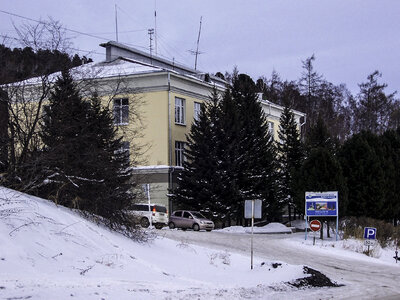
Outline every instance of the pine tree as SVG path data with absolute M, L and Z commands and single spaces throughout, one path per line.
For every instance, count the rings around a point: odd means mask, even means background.
M 277 145 L 278 154 L 277 161 L 278 159 L 279 180 L 280 196 L 282 203 L 288 206 L 289 220 L 291 220 L 291 216 L 292 208 L 297 208 L 294 206 L 295 200 L 294 182 L 297 180 L 299 170 L 301 166 L 304 156 L 300 139 L 300 135 L 293 114 L 288 106 L 285 106 L 284 110 L 280 118 L 280 122 L 278 134 L 279 138 Z
M 45 116 L 41 135 L 44 145 L 43 155 L 41 161 L 43 181 L 39 189 L 40 194 L 45 197 L 65 206 L 79 208 L 111 219 L 121 217 L 121 212 L 130 202 L 133 195 L 128 193 L 130 176 L 128 157 L 126 152 L 121 151 L 122 145 L 121 138 L 116 138 L 116 130 L 113 126 L 112 114 L 106 109 L 102 109 L 96 96 L 91 102 L 83 101 L 75 87 L 71 75 L 65 70 L 55 84 L 55 88 L 50 98 L 50 104 L 45 109 Z

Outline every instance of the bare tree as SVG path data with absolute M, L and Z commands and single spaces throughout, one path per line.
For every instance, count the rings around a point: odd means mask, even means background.
M 19 37 L 20 42 L 23 47 L 29 47 L 36 51 L 40 49 L 56 50 L 62 52 L 69 53 L 72 44 L 71 39 L 67 37 L 66 30 L 59 21 L 57 21 L 49 17 L 48 20 L 39 20 L 39 22 L 35 24 L 30 23 L 26 23 L 19 27 L 14 24 L 14 28 L 17 33 Z

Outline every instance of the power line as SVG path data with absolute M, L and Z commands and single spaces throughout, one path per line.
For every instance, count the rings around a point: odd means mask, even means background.
M 104 37 L 102 37 L 87 33 L 71 29 L 68 28 L 64 26 L 61 27 L 61 28 L 67 31 L 95 38 L 105 41 L 109 41 L 109 39 Z M 6 14 L 20 18 L 34 22 L 42 24 L 46 24 L 46 22 L 45 21 L 37 20 L 27 17 L 26 17 L 13 13 L 2 10 L 0 10 L 0 12 Z M 142 46 L 126 43 L 123 44 L 128 45 L 134 47 L 142 48 L 148 50 L 148 48 Z
M 35 22 L 42 24 L 46 24 L 46 22 L 45 21 L 37 20 L 27 17 L 26 17 L 13 13 L 2 10 L 0 10 L 0 12 L 6 14 L 10 15 L 27 20 Z M 82 32 L 64 27 L 63 25 L 61 28 L 67 31 L 68 31 L 79 34 L 88 36 L 99 39 L 103 40 L 107 40 L 106 38 L 100 37 L 95 35 Z

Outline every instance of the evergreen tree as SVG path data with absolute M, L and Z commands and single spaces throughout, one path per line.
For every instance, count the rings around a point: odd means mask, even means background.
M 354 117 L 354 132 L 367 131 L 377 134 L 381 134 L 389 128 L 391 116 L 394 111 L 394 105 L 393 107 L 395 93 L 390 94 L 386 94 L 385 91 L 387 84 L 379 84 L 377 79 L 383 75 L 379 71 L 375 71 L 367 77 L 367 82 L 359 84 L 360 90 L 356 98 L 357 102 L 353 103 Z
M 306 136 L 305 141 L 307 151 L 310 153 L 312 149 L 318 148 L 322 147 L 332 152 L 332 153 L 336 153 L 339 144 L 337 139 L 333 138 L 329 132 L 328 128 L 325 123 L 323 119 L 319 116 L 314 126 L 310 128 Z
M 270 219 L 274 217 L 277 209 L 277 205 L 276 193 L 277 189 L 276 180 L 276 154 L 272 139 L 269 134 L 267 121 L 263 112 L 256 93 L 256 86 L 250 77 L 245 74 L 235 75 L 232 82 L 231 99 L 225 96 L 222 108 L 223 132 L 224 136 L 223 138 L 226 154 L 221 157 L 225 157 L 226 168 L 222 168 L 231 176 L 232 187 L 232 210 L 237 214 L 236 221 L 241 222 L 243 215 L 243 208 L 244 200 L 262 199 L 264 216 Z
M 385 180 L 385 173 L 383 167 L 382 160 L 383 154 L 381 150 L 379 137 L 369 132 L 362 132 L 355 135 L 345 142 L 340 152 L 340 160 L 346 182 L 349 192 L 348 201 L 347 214 L 353 216 L 365 216 L 375 218 L 382 218 L 384 214 Z
M 232 75 L 232 87 L 227 90 L 220 102 L 214 92 L 212 101 L 202 109 L 199 120 L 193 124 L 188 140 L 186 153 L 188 158 L 183 171 L 179 179 L 179 186 L 175 192 L 175 200 L 183 205 L 195 209 L 202 209 L 213 214 L 229 225 L 233 219 L 238 224 L 242 224 L 243 218 L 244 200 L 261 199 L 263 203 L 264 216 L 271 219 L 276 216 L 278 208 L 276 204 L 276 181 L 275 152 L 272 141 L 269 135 L 266 120 L 256 95 L 254 82 L 246 75 Z
M 284 110 L 280 118 L 280 122 L 278 134 L 279 138 L 277 145 L 278 154 L 277 158 L 278 162 L 279 178 L 280 197 L 283 203 L 288 206 L 289 222 L 291 219 L 291 213 L 294 206 L 295 191 L 294 190 L 294 183 L 297 179 L 298 173 L 304 156 L 300 139 L 300 135 L 293 114 L 288 106 L 285 106 Z
M 305 160 L 300 170 L 299 178 L 297 188 L 297 197 L 298 201 L 297 204 L 300 210 L 304 212 L 305 192 L 308 191 L 316 192 L 333 191 L 338 191 L 339 197 L 339 210 L 340 216 L 346 216 L 347 198 L 347 189 L 341 165 L 336 157 L 332 152 L 325 148 L 320 147 L 312 149 L 310 154 Z
M 400 220 L 400 128 L 397 130 L 390 130 L 386 132 L 380 137 L 382 149 L 382 165 L 385 175 L 385 187 L 384 192 L 385 192 L 383 209 L 382 214 L 382 218 L 396 225 L 396 220 Z
M 221 197 L 224 189 L 221 181 L 219 168 L 220 160 L 218 156 L 218 151 L 220 143 L 217 137 L 220 136 L 219 129 L 219 97 L 216 90 L 214 90 L 211 99 L 201 106 L 199 118 L 192 125 L 191 130 L 187 138 L 187 143 L 185 151 L 186 159 L 183 164 L 184 168 L 178 178 L 178 186 L 174 192 L 174 200 L 179 207 L 201 211 L 211 218 L 215 217 L 224 222 L 227 220 L 227 208 Z
M 45 115 L 41 136 L 45 147 L 41 158 L 42 176 L 43 184 L 39 184 L 39 191 L 40 195 L 65 206 L 79 208 L 95 214 L 101 215 L 114 221 L 122 216 L 122 211 L 131 201 L 133 194 L 128 192 L 130 186 L 129 181 L 131 176 L 129 168 L 128 153 L 121 150 L 122 146 L 121 138 L 117 138 L 111 113 L 106 109 L 101 109 L 99 100 L 95 97 L 91 102 L 82 100 L 68 71 L 64 71 L 55 84 L 54 92 L 51 94 L 49 106 L 45 107 Z

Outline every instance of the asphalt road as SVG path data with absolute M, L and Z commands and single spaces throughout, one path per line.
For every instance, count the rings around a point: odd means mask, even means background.
M 400 264 L 389 265 L 362 260 L 358 260 L 351 257 L 333 256 L 331 252 L 325 254 L 320 252 L 310 251 L 301 247 L 295 248 L 284 241 L 289 237 L 284 234 L 254 234 L 254 255 L 259 258 L 271 261 L 282 261 L 291 264 L 299 264 L 306 265 L 323 273 L 332 280 L 345 286 L 334 288 L 328 288 L 310 289 L 306 291 L 298 291 L 301 298 L 308 296 L 313 299 L 400 299 Z M 246 234 L 225 233 L 216 231 L 210 232 L 201 232 L 174 230 L 164 230 L 159 233 L 168 238 L 189 243 L 241 253 L 249 255 L 250 251 L 250 235 Z

